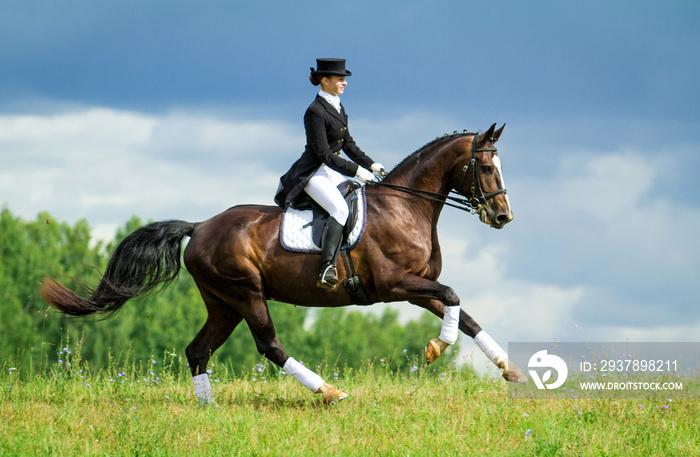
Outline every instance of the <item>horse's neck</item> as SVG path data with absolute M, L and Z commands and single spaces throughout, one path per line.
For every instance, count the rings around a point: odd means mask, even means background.
M 438 143 L 427 149 L 418 151 L 408 158 L 387 177 L 386 182 L 392 184 L 442 195 L 447 195 L 451 189 L 450 180 L 454 163 L 458 156 L 459 151 L 452 141 Z M 430 219 L 431 226 L 436 227 L 443 205 L 433 200 L 420 198 L 413 198 L 406 201 L 406 210 L 410 212 L 424 212 Z M 436 197 L 444 202 L 445 198 Z
M 427 150 L 420 151 L 411 156 L 396 173 L 389 176 L 387 182 L 424 191 L 442 194 L 447 194 L 450 190 L 450 176 L 453 171 L 452 167 L 457 156 L 458 152 L 454 146 L 452 141 L 447 144 L 440 143 Z

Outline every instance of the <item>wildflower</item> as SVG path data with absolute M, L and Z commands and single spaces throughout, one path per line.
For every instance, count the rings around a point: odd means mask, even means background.
M 135 410 L 138 408 L 135 406 L 130 409 Z
M 644 408 L 644 405 L 642 404 L 637 405 L 640 407 L 638 408 Z
M 529 414 L 525 413 L 523 413 L 523 417 L 529 417 Z
M 407 349 L 403 349 L 402 353 L 403 351 L 403 353 L 407 353 Z
M 527 429 L 525 432 L 526 437 L 527 436 L 531 436 L 532 431 L 531 429 Z
M 152 361 L 152 362 L 154 365 L 158 363 L 157 362 L 154 358 Z
M 63 360 L 59 359 L 58 362 L 60 364 L 64 363 L 63 362 Z
M 414 372 L 418 370 L 418 369 L 417 365 L 413 365 L 411 369 L 409 370 L 412 372 Z
M 577 408 L 580 406 L 578 405 L 572 405 L 573 408 Z
M 663 405 L 662 408 L 665 409 L 669 409 L 669 405 Z

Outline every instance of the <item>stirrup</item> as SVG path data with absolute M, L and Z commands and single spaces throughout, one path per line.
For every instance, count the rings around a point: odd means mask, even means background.
M 337 271 L 336 267 L 332 265 L 328 265 L 321 273 L 318 280 L 317 285 L 318 288 L 334 289 L 338 282 L 338 278 Z

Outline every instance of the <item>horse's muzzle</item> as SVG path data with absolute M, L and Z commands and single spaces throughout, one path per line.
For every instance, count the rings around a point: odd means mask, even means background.
M 512 213 L 509 208 L 507 209 L 497 209 L 495 210 L 489 206 L 488 209 L 484 207 L 480 213 L 480 220 L 486 224 L 494 228 L 498 229 L 502 228 L 513 219 Z

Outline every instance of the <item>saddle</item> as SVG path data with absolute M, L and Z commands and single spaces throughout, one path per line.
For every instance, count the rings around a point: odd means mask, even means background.
M 293 252 L 314 253 L 320 253 L 321 240 L 324 228 L 330 216 L 325 210 L 308 196 L 305 193 L 303 198 L 299 198 L 288 208 L 283 213 L 280 228 L 280 242 L 285 249 Z M 344 229 L 344 237 L 341 250 L 352 250 L 359 244 L 366 224 L 365 214 L 366 210 L 364 188 L 354 181 L 346 180 L 338 186 L 348 205 L 349 211 L 349 216 Z
M 299 198 L 288 208 L 283 212 L 280 227 L 280 242 L 285 249 L 294 252 L 315 253 L 320 254 L 321 239 L 326 223 L 331 216 L 305 193 L 303 198 Z M 366 226 L 366 203 L 364 191 L 364 187 L 354 181 L 348 180 L 340 184 L 338 188 L 348 204 L 349 214 L 344 230 L 340 253 L 344 263 L 347 278 L 342 282 L 356 305 L 366 305 L 370 303 L 349 252 L 359 244 Z

